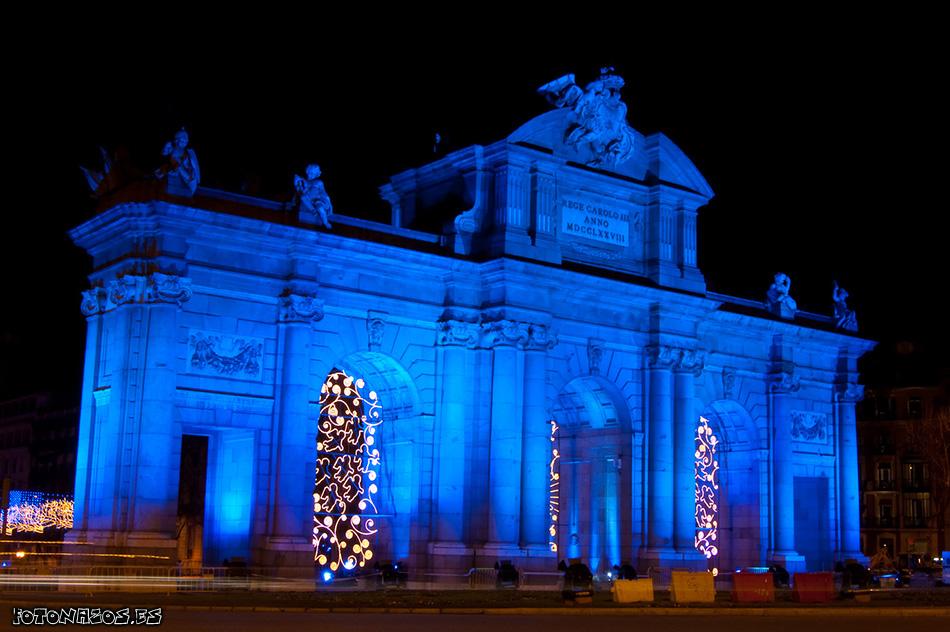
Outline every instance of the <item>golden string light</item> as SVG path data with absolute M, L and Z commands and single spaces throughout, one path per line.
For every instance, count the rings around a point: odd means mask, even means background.
M 555 420 L 550 420 L 550 440 L 552 444 L 551 453 L 551 459 L 549 465 L 549 512 L 550 520 L 549 535 L 550 537 L 549 544 L 551 552 L 557 552 L 558 548 L 557 541 L 557 530 L 559 511 L 559 487 L 560 483 L 559 464 L 560 456 L 558 446 L 558 438 L 557 436 L 559 428 Z
M 695 459 L 695 511 L 696 531 L 694 544 L 697 550 L 710 560 L 718 555 L 718 521 L 719 517 L 718 498 L 718 476 L 719 464 L 715 457 L 719 442 L 705 418 L 700 416 L 700 423 L 697 429 Z M 718 575 L 718 571 L 713 560 L 712 575 Z
M 144 559 L 167 560 L 171 559 L 170 556 L 166 556 L 143 554 L 94 553 L 47 552 L 17 551 L 15 555 L 19 558 L 28 557 L 98 557 L 112 558 L 133 559 Z M 39 541 L 29 541 L 30 544 L 37 544 Z M 49 544 L 46 541 L 41 544 Z
M 317 460 L 314 495 L 314 525 L 313 534 L 314 558 L 317 563 L 333 572 L 361 568 L 373 557 L 370 538 L 377 533 L 375 521 L 378 511 L 374 498 L 378 492 L 380 453 L 375 445 L 378 429 L 382 422 L 377 395 L 373 390 L 364 398 L 359 391 L 365 387 L 365 382 L 336 369 L 330 373 L 322 387 L 317 442 Z
M 26 501 L 11 505 L 7 509 L 7 516 L 6 535 L 23 532 L 32 533 L 42 533 L 47 529 L 70 529 L 73 525 L 73 503 L 71 499 L 60 498 L 56 499 L 45 500 L 39 503 Z

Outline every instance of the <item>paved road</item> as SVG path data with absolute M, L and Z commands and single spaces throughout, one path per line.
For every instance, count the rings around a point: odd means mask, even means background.
M 334 630 L 376 630 L 382 632 L 406 632 L 420 630 L 463 632 L 485 632 L 491 630 L 506 632 L 566 632 L 635 630 L 639 632 L 847 632 L 851 631 L 872 632 L 879 630 L 889 632 L 911 626 L 921 629 L 927 629 L 943 623 L 935 618 L 923 617 L 906 618 L 893 616 L 882 617 L 804 616 L 765 615 L 761 616 L 722 616 L 705 617 L 676 615 L 656 616 L 560 615 L 507 615 L 345 614 L 196 612 L 166 609 L 160 626 L 143 628 L 159 630 L 250 632 L 277 630 L 318 630 L 322 632 Z M 24 630 L 24 626 L 12 626 L 9 608 L 3 608 L 0 630 Z M 142 629 L 142 626 L 107 626 L 108 629 Z M 53 626 L 53 629 L 79 629 L 78 626 Z

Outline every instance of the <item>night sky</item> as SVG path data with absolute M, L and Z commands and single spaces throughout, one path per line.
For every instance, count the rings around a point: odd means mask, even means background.
M 176 42 L 143 53 L 124 42 L 93 37 L 65 43 L 56 63 L 18 61 L 6 79 L 8 157 L 2 251 L 5 284 L 0 326 L 0 398 L 49 389 L 79 399 L 84 328 L 79 291 L 88 288 L 89 258 L 70 242 L 65 232 L 91 215 L 93 206 L 78 166 L 99 167 L 97 146 L 126 148 L 136 165 L 150 170 L 159 164 L 161 147 L 181 125 L 187 127 L 202 168 L 202 184 L 279 200 L 291 196 L 293 174 L 318 161 L 337 213 L 386 221 L 389 209 L 376 192 L 392 173 L 430 161 L 433 133 L 441 133 L 445 151 L 500 140 L 528 119 L 550 109 L 535 88 L 570 71 L 582 86 L 608 64 L 625 77 L 629 124 L 645 134 L 663 130 L 694 161 L 717 195 L 700 213 L 700 266 L 712 291 L 761 300 L 776 270 L 789 273 L 800 309 L 830 314 L 832 281 L 848 289 L 864 335 L 882 342 L 866 367 L 869 381 L 885 379 L 898 360 L 921 368 L 949 364 L 946 322 L 948 211 L 944 197 L 946 158 L 945 52 L 911 24 L 882 20 L 872 28 L 845 20 L 806 32 L 734 34 L 711 28 L 689 32 L 643 24 L 620 45 L 570 48 L 555 38 L 541 38 L 542 45 L 498 51 L 499 37 L 518 40 L 516 32 L 464 38 L 434 30 L 400 41 L 368 37 L 368 42 L 288 48 L 284 41 L 249 37 L 250 29 L 219 40 L 191 31 L 188 48 Z M 654 30 L 658 39 L 647 41 L 639 34 Z

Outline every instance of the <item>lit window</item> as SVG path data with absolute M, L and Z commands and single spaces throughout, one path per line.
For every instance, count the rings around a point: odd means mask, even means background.
M 877 478 L 878 482 L 887 483 L 893 481 L 892 474 L 891 462 L 880 462 L 877 467 Z

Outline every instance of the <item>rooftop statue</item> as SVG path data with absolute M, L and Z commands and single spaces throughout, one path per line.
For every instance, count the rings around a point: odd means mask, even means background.
M 306 177 L 295 176 L 294 183 L 297 194 L 299 218 L 306 223 L 319 224 L 328 229 L 332 228 L 328 218 L 333 212 L 332 204 L 321 179 L 321 171 L 319 165 L 311 164 L 306 167 Z
M 111 174 L 112 168 L 112 161 L 109 155 L 103 147 L 99 147 L 103 165 L 102 171 L 98 171 L 82 166 L 80 168 L 94 197 L 97 197 L 108 188 L 107 180 Z
M 565 132 L 564 143 L 577 150 L 588 149 L 593 157 L 586 161 L 590 166 L 613 166 L 624 162 L 632 155 L 634 148 L 634 133 L 626 121 L 627 107 L 620 98 L 620 90 L 625 82 L 619 75 L 611 74 L 614 68 L 602 68 L 600 77 L 581 90 L 576 84 L 574 74 L 568 74 L 537 89 L 555 107 L 572 109 L 570 122 Z
M 836 327 L 848 331 L 857 331 L 858 329 L 855 311 L 847 307 L 847 299 L 849 295 L 847 291 L 839 286 L 835 281 L 833 293 L 834 313 Z
M 103 147 L 99 147 L 102 163 L 101 171 L 81 166 L 80 168 L 90 189 L 93 198 L 100 198 L 124 186 L 130 182 L 140 178 L 141 174 L 129 164 L 128 152 L 122 147 L 118 147 L 111 156 Z
M 195 152 L 189 146 L 189 137 L 186 130 L 182 129 L 175 134 L 173 141 L 166 142 L 162 152 L 165 162 L 160 168 L 155 171 L 155 177 L 166 180 L 166 189 L 168 193 L 190 197 L 194 195 L 200 180 L 200 172 Z
M 767 307 L 770 312 L 783 318 L 793 318 L 797 310 L 797 302 L 789 295 L 790 285 L 790 278 L 785 274 L 780 272 L 775 274 L 774 279 L 767 293 Z

